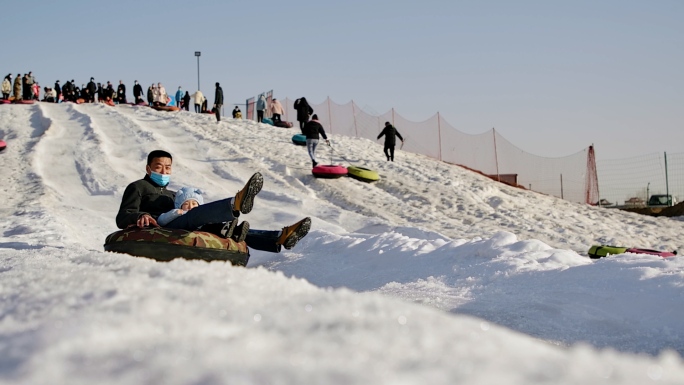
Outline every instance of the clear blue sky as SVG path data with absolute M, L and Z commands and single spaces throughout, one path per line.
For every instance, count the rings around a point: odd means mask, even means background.
M 595 144 L 599 160 L 656 152 L 684 153 L 684 0 L 532 1 L 466 1 L 450 0 L 396 1 L 352 0 L 337 1 L 271 0 L 232 2 L 221 0 L 145 1 L 44 0 L 3 2 L 2 21 L 4 35 L 0 71 L 16 73 L 32 70 L 42 86 L 73 78 L 85 84 L 92 75 L 98 81 L 118 83 L 121 78 L 130 89 L 135 78 L 145 86 L 160 81 L 172 92 L 180 85 L 193 92 L 197 87 L 197 62 L 193 52 L 201 51 L 201 88 L 213 96 L 213 83 L 220 80 L 228 102 L 240 102 L 262 91 L 273 89 L 277 98 L 306 96 L 311 102 L 320 103 L 328 96 L 340 104 L 352 100 L 381 114 L 393 107 L 406 119 L 424 121 L 439 111 L 446 120 L 462 131 L 474 134 L 493 128 L 522 149 L 543 156 L 564 156 Z

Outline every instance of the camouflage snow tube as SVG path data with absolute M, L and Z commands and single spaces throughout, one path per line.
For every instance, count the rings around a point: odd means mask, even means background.
M 150 258 L 159 261 L 169 261 L 176 258 L 193 259 L 199 259 L 207 261 L 227 261 L 236 266 L 246 266 L 249 258 L 249 251 L 245 242 L 236 242 L 208 232 L 161 228 L 149 228 L 141 229 L 134 227 L 118 231 L 109 235 L 106 239 L 104 246 L 105 251 L 130 254 L 130 255 Z

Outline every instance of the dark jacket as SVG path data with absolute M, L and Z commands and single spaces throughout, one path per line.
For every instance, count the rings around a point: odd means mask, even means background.
M 222 88 L 219 86 L 217 87 L 216 88 L 214 102 L 216 105 L 220 105 L 224 104 L 224 100 Z
M 97 90 L 97 86 L 95 82 L 91 80 L 87 85 L 87 88 L 91 94 L 92 95 L 94 95 L 95 94 Z
M 140 84 L 135 84 L 133 89 L 133 93 L 135 98 L 142 98 L 143 92 L 143 90 Z
M 319 122 L 315 120 L 311 120 L 306 123 L 305 124 L 302 130 L 307 139 L 319 139 L 319 134 L 325 139 L 327 140 L 327 137 L 323 127 Z
M 156 220 L 161 214 L 174 209 L 174 205 L 175 193 L 169 190 L 165 187 L 160 186 L 153 182 L 147 174 L 143 179 L 134 182 L 128 185 L 124 192 L 119 211 L 116 217 L 116 223 L 119 228 L 124 229 L 130 225 L 135 224 L 140 216 L 146 213 L 152 216 Z
M 403 137 L 401 135 L 396 129 L 394 126 L 390 125 L 389 126 L 385 126 L 381 133 L 379 134 L 377 138 L 380 139 L 384 134 L 385 138 L 385 146 L 395 146 L 396 141 L 395 136 L 399 137 L 399 139 L 403 141 Z
M 62 92 L 61 88 L 58 82 L 56 82 L 54 86 L 54 88 L 56 92 L 57 95 L 59 96 Z
M 312 107 L 310 106 L 305 98 L 299 98 L 294 103 L 294 107 L 297 112 L 297 121 L 302 122 L 307 122 L 310 116 L 314 111 Z

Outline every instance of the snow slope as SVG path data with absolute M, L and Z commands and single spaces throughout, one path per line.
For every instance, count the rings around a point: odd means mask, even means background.
M 380 143 L 332 135 L 333 148 L 318 147 L 319 161 L 358 165 L 377 170 L 383 178 L 373 185 L 351 179 L 317 180 L 311 176 L 307 151 L 289 141 L 296 131 L 229 119 L 218 125 L 212 115 L 159 112 L 143 107 L 40 103 L 32 106 L 0 105 L 0 135 L 9 145 L 0 157 L 4 178 L 0 191 L 0 383 L 277 384 L 314 383 L 339 384 L 490 383 L 525 384 L 555 383 L 676 384 L 684 382 L 684 308 L 684 264 L 679 257 L 665 260 L 653 256 L 628 254 L 592 261 L 585 254 L 592 244 L 615 244 L 669 250 L 681 248 L 684 222 L 585 206 L 499 184 L 474 173 L 418 155 L 398 151 L 395 163 L 385 162 Z M 278 254 L 253 251 L 247 269 L 219 263 L 177 260 L 168 264 L 101 251 L 105 236 L 116 230 L 114 220 L 125 185 L 143 176 L 147 152 L 162 148 L 174 154 L 173 189 L 188 185 L 202 188 L 206 201 L 232 196 L 256 170 L 264 174 L 265 184 L 248 219 L 253 228 L 278 229 L 305 216 L 313 217 L 312 231 L 295 249 Z

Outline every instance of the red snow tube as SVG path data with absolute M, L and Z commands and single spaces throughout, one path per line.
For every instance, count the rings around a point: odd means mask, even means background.
M 339 178 L 347 175 L 348 171 L 345 167 L 338 165 L 317 165 L 312 170 L 313 175 L 318 178 Z
M 6 99 L 2 99 L 1 101 L 0 99 L 0 104 L 9 104 L 12 102 L 9 99 L 5 100 Z
M 673 257 L 677 255 L 676 250 L 675 252 L 671 252 L 655 250 L 651 249 L 630 248 L 626 250 L 626 253 L 647 254 L 660 256 L 664 258 Z
M 35 101 L 33 100 L 15 100 L 11 102 L 15 104 L 34 104 Z
M 152 106 L 153 109 L 160 111 L 178 111 L 181 109 L 175 106 Z
M 4 140 L 0 140 L 0 151 L 3 151 L 6 147 L 6 142 Z

